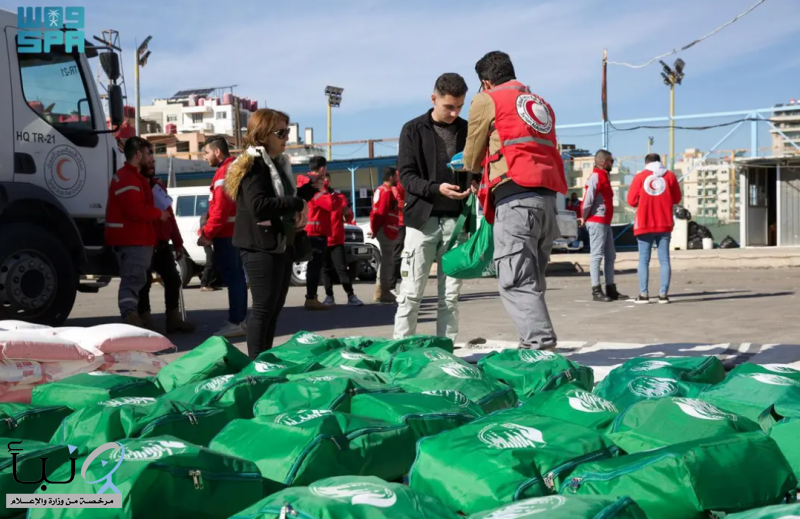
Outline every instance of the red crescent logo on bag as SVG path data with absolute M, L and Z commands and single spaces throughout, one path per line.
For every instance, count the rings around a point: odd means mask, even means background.
M 541 134 L 546 134 L 551 132 L 553 123 L 549 110 L 542 99 L 535 95 L 531 94 L 523 94 L 518 97 L 516 104 L 518 114 L 523 120 L 527 124 Z

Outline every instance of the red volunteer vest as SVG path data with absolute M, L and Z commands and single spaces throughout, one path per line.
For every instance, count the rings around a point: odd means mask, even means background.
M 394 197 L 391 189 L 382 184 L 375 191 L 373 197 L 373 203 L 371 219 L 371 224 L 373 232 L 377 234 L 378 231 L 382 229 L 389 240 L 394 240 L 398 237 L 399 229 L 399 218 L 397 202 Z M 387 212 L 385 207 L 381 207 L 381 202 L 387 192 L 392 201 Z
M 602 207 L 598 205 L 596 214 L 588 218 L 586 222 L 602 223 L 600 224 L 611 225 L 613 218 L 613 189 L 611 185 L 609 173 L 601 168 L 594 168 L 593 173 L 598 175 L 598 182 L 597 191 L 595 198 L 603 197 Z
M 492 155 L 488 151 L 484 163 L 484 172 L 479 198 L 483 206 L 485 218 L 491 224 L 494 220 L 494 208 L 491 191 L 497 185 L 508 178 L 521 186 L 535 188 L 545 188 L 565 195 L 567 191 L 563 162 L 558 149 L 555 128 L 555 118 L 552 108 L 540 97 L 530 92 L 529 88 L 517 81 L 510 81 L 486 92 L 493 100 L 495 107 L 495 117 L 490 133 L 497 130 L 501 145 L 500 151 Z M 509 171 L 493 178 L 490 174 L 490 165 L 504 157 Z

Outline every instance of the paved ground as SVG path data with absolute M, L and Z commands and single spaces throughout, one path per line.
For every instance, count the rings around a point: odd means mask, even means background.
M 635 305 L 625 302 L 603 304 L 590 302 L 588 275 L 549 276 L 548 301 L 560 342 L 559 352 L 573 354 L 576 360 L 589 364 L 611 366 L 635 355 L 674 355 L 712 353 L 724 356 L 737 355 L 740 361 L 757 355 L 766 362 L 794 362 L 800 360 L 800 324 L 797 295 L 800 290 L 800 269 L 693 271 L 674 273 L 671 305 Z M 366 335 L 391 336 L 395 306 L 369 304 L 360 308 L 338 307 L 328 312 L 309 313 L 302 308 L 304 288 L 291 288 L 278 330 L 279 338 L 277 343 L 299 330 L 310 330 L 326 336 Z M 462 292 L 460 342 L 480 337 L 501 341 L 516 341 L 515 331 L 499 299 L 494 278 L 465 282 Z M 196 285 L 184 291 L 190 319 L 198 324 L 198 331 L 192 335 L 171 337 L 181 352 L 191 349 L 213 333 L 227 318 L 227 298 L 225 292 L 200 293 Z M 96 294 L 80 294 L 68 326 L 87 326 L 117 321 L 116 282 Z M 435 280 L 431 277 L 420 320 L 419 333 L 435 333 Z M 618 274 L 617 283 L 621 291 L 632 296 L 637 290 L 636 273 Z M 356 285 L 357 294 L 366 301 L 371 299 L 372 285 Z M 152 298 L 154 302 L 162 301 L 162 289 L 156 284 Z M 657 268 L 651 275 L 651 286 L 655 287 Z M 156 316 L 157 324 L 163 325 L 163 314 Z M 345 300 L 340 287 L 336 287 L 338 296 Z

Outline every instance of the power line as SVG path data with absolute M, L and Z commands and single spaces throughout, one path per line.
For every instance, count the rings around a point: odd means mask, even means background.
M 743 122 L 753 121 L 760 122 L 767 122 L 763 119 L 751 118 L 744 118 L 728 122 L 705 126 L 675 126 L 674 129 L 687 130 L 705 130 L 734 125 Z M 670 129 L 670 125 L 643 125 L 627 128 L 618 128 L 609 120 L 609 125 L 614 129 L 618 131 L 631 131 L 641 129 Z
M 659 60 L 682 51 L 686 50 L 700 42 L 719 32 L 739 19 L 748 14 L 762 4 L 766 2 L 766 0 L 759 0 L 747 10 L 713 31 L 705 35 L 678 49 L 674 49 L 671 51 L 655 57 L 643 64 L 639 65 L 633 65 L 628 63 L 608 61 L 607 64 L 625 66 L 634 69 L 639 69 L 644 68 Z

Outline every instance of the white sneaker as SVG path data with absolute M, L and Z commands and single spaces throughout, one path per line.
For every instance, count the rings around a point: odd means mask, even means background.
M 364 303 L 355 295 L 351 295 L 353 296 L 349 296 L 347 306 L 356 307 L 363 306 Z
M 327 296 L 323 302 L 324 305 L 329 306 L 333 306 L 336 304 L 335 301 L 334 297 L 330 296 Z
M 223 327 L 214 334 L 215 336 L 219 336 L 227 338 L 235 338 L 242 337 L 246 336 L 246 329 L 244 323 L 240 324 L 236 324 L 228 322 Z

